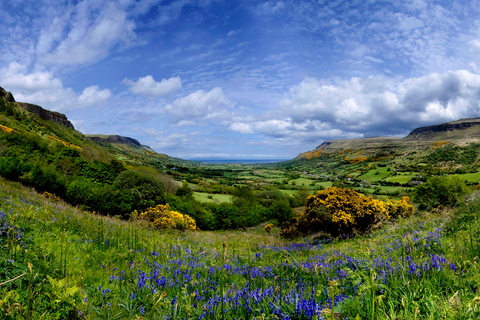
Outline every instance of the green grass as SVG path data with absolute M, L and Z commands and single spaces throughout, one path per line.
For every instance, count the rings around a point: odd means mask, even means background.
M 138 221 L 129 222 L 80 211 L 61 202 L 52 201 L 20 185 L 0 180 L 0 211 L 5 214 L 0 223 L 9 223 L 10 232 L 1 234 L 0 267 L 0 283 L 1 319 L 200 319 L 262 319 L 275 319 L 274 313 L 279 311 L 293 319 L 316 319 L 305 315 L 307 301 L 319 313 L 331 307 L 326 301 L 333 296 L 340 297 L 333 319 L 479 319 L 480 309 L 474 298 L 480 295 L 480 272 L 477 260 L 480 250 L 478 239 L 480 204 L 470 203 L 468 209 L 438 214 L 422 213 L 411 218 L 388 222 L 371 234 L 315 246 L 304 242 L 292 243 L 279 237 L 278 227 L 267 235 L 262 225 L 244 230 L 231 230 L 212 232 L 157 231 Z M 446 233 L 446 227 L 456 217 L 464 222 L 454 232 Z M 337 284 L 328 281 L 336 278 Z
M 293 190 L 283 189 L 279 189 L 279 191 L 280 191 L 291 196 L 294 196 L 297 192 L 298 194 L 298 190 Z
M 212 202 L 216 203 L 227 202 L 231 201 L 233 197 L 229 195 L 219 194 L 210 194 L 202 192 L 194 192 L 194 197 L 197 201 L 204 202 Z
M 384 178 L 390 175 L 391 173 L 392 168 L 390 167 L 377 167 L 379 168 L 369 170 L 369 171 L 357 177 L 358 179 L 363 180 L 370 182 L 374 182 Z M 390 171 L 387 170 L 390 169 Z
M 477 182 L 480 180 L 480 170 L 479 172 L 462 174 L 457 174 L 453 176 L 457 176 L 464 181 L 476 183 Z
M 399 174 L 395 176 L 391 176 L 385 179 L 385 181 L 392 182 L 397 182 L 403 184 L 409 183 L 411 180 L 416 178 L 417 176 L 418 175 L 406 174 Z

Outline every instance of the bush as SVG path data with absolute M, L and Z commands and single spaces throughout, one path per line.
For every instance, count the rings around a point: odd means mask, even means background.
M 293 210 L 291 209 L 289 201 L 286 199 L 281 199 L 273 202 L 272 206 L 269 209 L 271 218 L 277 219 L 278 223 L 280 224 L 286 221 L 288 221 L 292 219 L 293 215 Z
M 351 189 L 346 188 L 330 187 L 317 193 L 307 198 L 305 211 L 300 216 L 288 223 L 282 224 L 282 235 L 285 237 L 294 237 L 303 234 L 308 234 L 322 232 L 327 233 L 334 237 L 341 235 L 351 236 L 357 233 L 364 233 L 379 225 L 385 220 L 390 218 L 390 212 L 396 216 L 408 216 L 412 214 L 414 209 L 409 203 L 409 198 L 407 197 L 399 201 L 389 201 L 385 203 L 381 200 L 374 199 L 362 195 Z
M 126 170 L 119 174 L 115 180 L 113 185 L 115 189 L 119 190 L 133 197 L 134 200 L 133 207 L 138 210 L 144 210 L 150 207 L 154 207 L 159 204 L 165 204 L 165 189 L 163 184 L 160 180 L 153 176 L 145 173 L 141 173 L 129 170 Z
M 465 183 L 458 177 L 454 176 L 442 177 L 431 177 L 424 183 L 416 188 L 414 192 L 414 201 L 418 203 L 422 209 L 442 207 L 453 207 L 463 201 L 464 197 L 469 193 L 469 190 Z
M 163 205 L 158 205 L 154 207 L 149 208 L 140 214 L 135 210 L 133 214 L 133 218 L 143 220 L 149 221 L 155 228 L 160 229 L 166 229 L 189 230 L 196 230 L 196 224 L 194 219 L 187 215 L 182 214 L 178 212 L 170 210 L 170 206 L 167 204 Z

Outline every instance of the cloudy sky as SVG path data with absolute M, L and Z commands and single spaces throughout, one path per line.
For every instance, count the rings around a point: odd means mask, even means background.
M 449 1 L 397 0 L 239 0 L 82 0 L 1 0 L 0 8 L 0 86 L 13 93 L 17 101 L 31 102 L 66 114 L 78 130 L 85 133 L 119 134 L 135 138 L 159 152 L 186 159 L 201 158 L 251 159 L 262 158 L 288 159 L 314 148 L 325 140 L 377 136 L 403 136 L 416 127 L 470 117 L 480 117 L 480 0 Z

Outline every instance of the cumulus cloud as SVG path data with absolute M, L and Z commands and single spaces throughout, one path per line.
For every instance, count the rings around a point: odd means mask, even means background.
M 169 79 L 163 79 L 159 82 L 155 81 L 151 75 L 147 75 L 147 76 L 139 78 L 136 82 L 129 79 L 125 78 L 122 83 L 126 84 L 129 88 L 132 93 L 145 96 L 156 97 L 168 95 L 176 92 L 182 88 L 181 77 L 173 77 Z
M 29 73 L 26 67 L 16 62 L 12 62 L 7 68 L 0 69 L 0 82 L 5 89 L 11 91 L 17 101 L 32 103 L 41 105 L 41 106 L 51 110 L 60 111 L 68 110 L 102 104 L 110 98 L 111 92 L 107 89 L 102 90 L 97 86 L 91 86 L 84 89 L 82 94 L 76 93 L 72 88 L 64 87 L 62 81 L 54 76 L 51 72 L 45 71 L 40 71 Z
M 222 118 L 227 115 L 227 109 L 234 104 L 226 97 L 221 88 L 217 87 L 209 91 L 199 90 L 184 97 L 176 99 L 165 107 L 165 111 L 174 116 L 177 124 L 181 122 L 190 121 L 189 123 L 194 123 L 200 120 L 210 120 Z
M 86 106 L 90 106 L 101 105 L 111 97 L 111 93 L 110 90 L 106 89 L 100 90 L 100 88 L 96 85 L 85 88 L 83 92 L 79 97 L 78 99 L 79 103 Z
M 376 76 L 326 82 L 312 78 L 308 78 L 292 88 L 281 102 L 281 112 L 264 114 L 266 120 L 248 121 L 237 121 L 230 125 L 230 130 L 242 133 L 260 133 L 277 140 L 294 140 L 308 142 L 341 138 L 348 138 L 381 135 L 405 135 L 415 127 L 465 118 L 480 116 L 480 75 L 463 70 L 453 72 L 435 73 L 425 76 L 396 81 L 391 78 Z

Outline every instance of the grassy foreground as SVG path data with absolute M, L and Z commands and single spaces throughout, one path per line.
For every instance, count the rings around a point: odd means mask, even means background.
M 371 235 L 323 244 L 291 243 L 282 240 L 275 229 L 268 235 L 260 227 L 245 231 L 200 232 L 186 233 L 153 231 L 141 225 L 81 212 L 62 203 L 37 194 L 19 185 L 0 180 L 0 319 L 286 319 L 476 319 L 480 317 L 480 271 L 478 265 L 478 218 L 468 220 L 463 229 L 448 236 L 443 227 L 449 222 L 451 213 L 418 216 L 404 221 L 398 221 Z

